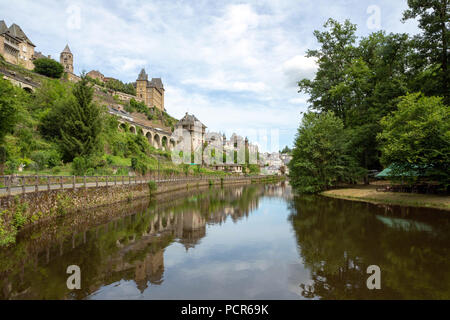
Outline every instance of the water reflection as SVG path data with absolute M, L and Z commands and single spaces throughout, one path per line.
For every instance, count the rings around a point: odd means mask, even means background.
M 147 209 L 93 228 L 87 228 L 80 233 L 64 234 L 70 231 L 62 227 L 60 233 L 54 237 L 56 241 L 43 248 L 36 248 L 34 240 L 42 235 L 42 231 L 38 230 L 24 236 L 14 249 L 0 251 L 1 268 L 0 299 L 41 299 L 84 298 L 106 285 L 122 280 L 133 280 L 141 293 L 150 285 L 161 285 L 164 280 L 164 249 L 174 242 L 182 244 L 186 251 L 196 246 L 206 234 L 206 224 L 223 224 L 229 219 L 236 222 L 245 217 L 258 206 L 258 198 L 264 191 L 265 187 L 239 187 L 219 190 L 209 189 L 200 193 L 193 191 L 193 195 L 183 196 L 178 200 L 147 204 Z M 71 292 L 66 288 L 66 280 L 65 268 L 72 264 L 80 266 L 82 273 L 82 289 Z
M 290 219 L 295 229 L 299 252 L 305 265 L 311 272 L 311 280 L 300 284 L 301 293 L 305 298 L 344 299 L 450 299 L 450 262 L 449 257 L 450 237 L 449 218 L 447 213 L 424 209 L 377 206 L 362 203 L 312 197 L 298 197 L 292 202 Z M 372 264 L 379 265 L 382 273 L 382 290 L 367 290 L 366 283 L 368 276 L 366 272 L 367 267 Z
M 64 218 L 55 225 L 49 224 L 24 233 L 15 247 L 9 250 L 0 250 L 0 299 L 6 299 L 202 299 L 354 299 L 385 298 L 450 299 L 449 251 L 450 243 L 450 219 L 446 212 L 418 209 L 380 206 L 320 197 L 293 197 L 289 185 L 283 183 L 276 185 L 235 187 L 186 191 L 150 202 L 146 200 L 93 210 Z M 382 272 L 382 291 L 369 291 L 366 286 L 366 267 L 372 264 L 380 265 Z M 73 264 L 80 266 L 82 273 L 81 290 L 69 291 L 66 286 L 66 267 Z

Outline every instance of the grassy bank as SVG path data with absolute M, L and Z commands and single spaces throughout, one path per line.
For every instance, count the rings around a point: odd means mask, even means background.
M 432 208 L 442 209 L 450 211 L 450 196 L 444 196 L 393 192 L 382 192 L 376 191 L 376 186 L 372 185 L 367 186 L 363 185 L 358 185 L 358 186 L 332 190 L 330 190 L 320 193 L 324 196 L 343 199 L 360 201 L 378 204 L 385 204 Z

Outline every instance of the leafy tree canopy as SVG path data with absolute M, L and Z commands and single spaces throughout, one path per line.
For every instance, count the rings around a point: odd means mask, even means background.
M 54 60 L 49 58 L 40 58 L 33 61 L 35 67 L 34 70 L 35 72 L 46 76 L 49 77 L 57 79 L 61 78 L 61 77 L 64 72 L 64 68 L 61 64 Z
M 377 137 L 381 141 L 382 163 L 386 166 L 393 164 L 404 170 L 418 171 L 420 175 L 423 175 L 436 180 L 448 186 L 450 182 L 450 109 L 444 105 L 442 98 L 436 97 L 426 97 L 422 94 L 416 93 L 403 97 L 398 105 L 398 110 L 380 120 L 383 130 Z
M 343 121 L 339 118 L 331 111 L 320 113 L 309 112 L 304 115 L 296 137 L 295 144 L 293 151 L 293 158 L 289 164 L 291 183 L 299 192 L 306 193 L 316 193 L 330 188 L 341 182 L 354 182 L 363 172 L 352 157 L 349 151 L 348 133 L 344 128 Z

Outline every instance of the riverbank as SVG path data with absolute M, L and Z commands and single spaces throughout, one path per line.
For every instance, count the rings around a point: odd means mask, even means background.
M 414 207 L 435 208 L 450 211 L 450 196 L 445 196 L 409 193 L 391 192 L 381 192 L 376 190 L 377 186 L 373 185 L 357 185 L 357 186 L 326 191 L 321 193 L 324 196 L 349 200 L 367 202 L 377 204 L 384 204 L 408 206 Z

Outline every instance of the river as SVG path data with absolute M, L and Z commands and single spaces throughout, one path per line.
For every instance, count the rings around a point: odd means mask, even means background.
M 55 223 L 44 224 L 21 233 L 14 247 L 0 250 L 0 299 L 450 299 L 450 216 L 448 212 L 436 210 L 374 205 L 315 196 L 294 196 L 287 182 L 274 185 L 250 185 L 242 187 L 207 188 L 156 200 L 140 199 L 131 203 L 96 209 L 63 217 Z M 67 269 L 70 265 L 79 266 L 81 274 L 81 289 L 69 290 L 66 285 Z M 370 264 L 380 266 L 381 289 L 369 290 L 366 283 L 368 277 L 367 268 Z

